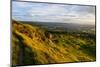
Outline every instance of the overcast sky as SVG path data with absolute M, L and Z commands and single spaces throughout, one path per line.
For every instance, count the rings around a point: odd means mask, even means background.
M 93 6 L 87 6 L 73 5 L 57 4 L 40 3 L 30 2 L 19 2 L 13 1 L 12 4 L 12 18 L 19 21 L 32 21 L 47 22 L 55 22 L 68 23 L 72 23 L 87 24 L 95 24 L 95 7 Z

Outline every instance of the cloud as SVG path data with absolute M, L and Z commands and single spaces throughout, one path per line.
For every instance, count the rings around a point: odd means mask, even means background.
M 17 18 L 18 20 L 29 21 L 34 21 L 49 22 L 54 22 L 69 23 L 74 23 L 89 24 L 95 24 L 95 7 L 93 6 L 86 6 L 76 5 L 72 5 L 56 4 L 40 3 L 24 2 L 13 2 L 13 8 L 12 13 L 13 11 L 13 17 Z

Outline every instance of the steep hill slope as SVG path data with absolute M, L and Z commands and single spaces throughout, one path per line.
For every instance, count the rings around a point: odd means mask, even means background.
M 47 31 L 46 30 L 41 28 L 37 26 L 34 26 L 27 24 L 19 22 L 17 22 L 13 20 L 12 25 L 12 51 L 13 49 L 12 54 L 12 64 L 15 65 L 30 65 L 35 64 L 33 65 L 40 64 L 44 64 L 59 63 L 72 62 L 89 61 L 95 61 L 96 57 L 95 56 L 96 50 L 95 45 L 96 47 L 95 42 L 95 38 L 90 37 L 90 38 L 84 35 L 85 36 L 80 36 L 80 34 L 71 34 L 66 32 L 66 33 L 57 32 L 53 32 Z M 96 35 L 91 35 L 94 36 Z

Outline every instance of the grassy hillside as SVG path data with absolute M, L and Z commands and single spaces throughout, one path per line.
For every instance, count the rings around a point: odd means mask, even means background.
M 48 31 L 39 27 L 40 26 L 35 26 L 19 22 L 13 21 L 12 24 L 12 51 L 13 49 L 12 54 L 12 64 L 15 65 L 30 65 L 43 64 L 60 63 L 72 62 L 89 61 L 95 61 L 96 59 L 96 51 L 95 38 L 95 34 L 81 33 L 76 33 L 60 32 L 56 32 Z

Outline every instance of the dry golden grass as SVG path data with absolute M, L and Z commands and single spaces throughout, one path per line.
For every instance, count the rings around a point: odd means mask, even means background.
M 58 36 L 54 36 L 56 35 L 52 33 L 48 33 L 48 35 L 44 34 L 48 31 L 38 28 L 40 27 L 29 25 L 30 24 L 26 24 L 19 22 L 13 21 L 12 28 L 13 28 L 12 33 L 12 44 L 13 54 L 12 52 L 13 58 L 12 57 L 13 62 L 11 62 L 15 65 L 19 65 L 34 64 L 41 64 L 58 63 L 72 62 L 89 61 L 95 61 L 95 56 L 93 56 L 89 54 L 84 51 L 86 49 L 80 49 L 82 48 L 81 45 L 84 45 L 88 42 L 86 40 L 79 37 L 80 38 L 77 38 L 74 36 L 61 33 L 63 34 L 55 34 Z M 23 62 L 19 63 L 20 60 L 18 59 L 20 56 L 20 52 L 25 54 L 23 55 L 26 55 L 20 58 L 23 58 Z M 21 51 L 21 49 L 23 49 L 26 51 Z M 80 45 L 76 45 L 76 43 L 80 44 Z M 23 46 L 25 47 L 21 47 L 21 45 Z M 95 44 L 95 41 L 94 42 Z

